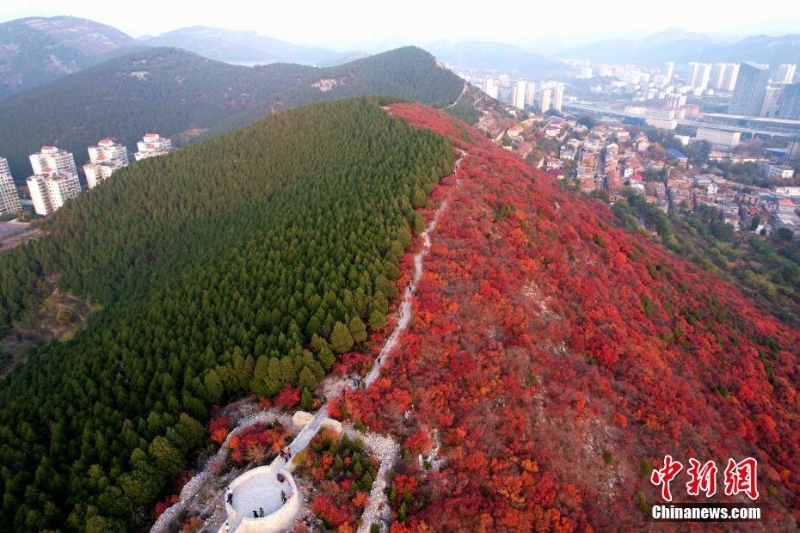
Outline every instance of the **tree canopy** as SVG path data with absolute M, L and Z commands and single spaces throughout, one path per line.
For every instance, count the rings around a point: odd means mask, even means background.
M 0 523 L 4 531 L 82 530 L 95 522 L 111 529 L 142 526 L 135 519 L 164 492 L 170 477 L 185 467 L 188 453 L 201 444 L 196 423 L 206 421 L 209 406 L 243 394 L 274 395 L 288 387 L 313 389 L 333 363 L 333 354 L 363 336 L 364 323 L 376 326 L 375 313 L 386 313 L 388 298 L 397 293 L 393 283 L 415 216 L 412 206 L 413 193 L 450 173 L 456 155 L 449 141 L 429 131 L 415 129 L 381 110 L 376 100 L 359 99 L 314 105 L 279 113 L 237 132 L 125 168 L 93 190 L 64 205 L 43 227 L 45 235 L 0 257 L 0 325 L 7 327 L 37 306 L 56 278 L 60 287 L 101 307 L 72 341 L 44 346 L 0 382 L 0 489 L 3 495 Z M 340 324 L 347 339 L 330 337 Z

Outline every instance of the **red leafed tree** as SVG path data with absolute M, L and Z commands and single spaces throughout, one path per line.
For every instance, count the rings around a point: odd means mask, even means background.
M 300 401 L 301 393 L 299 388 L 286 385 L 275 397 L 273 403 L 277 406 L 285 409 L 289 409 L 297 405 Z

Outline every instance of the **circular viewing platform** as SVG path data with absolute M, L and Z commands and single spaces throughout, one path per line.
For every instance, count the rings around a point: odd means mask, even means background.
M 256 468 L 246 472 L 234 480 L 230 485 L 232 496 L 232 504 L 228 500 L 228 495 L 225 496 L 228 521 L 220 528 L 221 533 L 231 532 L 236 533 L 279 533 L 291 528 L 300 506 L 300 501 L 293 475 L 283 468 L 284 461 L 278 459 L 273 464 Z M 264 517 L 259 516 L 261 508 L 264 512 Z M 283 503 L 282 491 L 286 498 Z M 282 476 L 283 482 L 279 481 Z

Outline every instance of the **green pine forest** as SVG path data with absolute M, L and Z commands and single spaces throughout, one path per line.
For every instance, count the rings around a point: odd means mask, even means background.
M 204 429 L 210 406 L 252 393 L 271 397 L 288 385 L 299 387 L 307 399 L 340 353 L 365 337 L 364 329 L 384 326 L 390 300 L 398 296 L 393 280 L 399 277 L 399 260 L 422 220 L 416 209 L 438 179 L 450 172 L 457 156 L 448 140 L 428 131 L 415 129 L 382 111 L 378 99 L 357 99 L 317 104 L 277 113 L 244 129 L 118 170 L 112 179 L 64 206 L 43 225 L 45 235 L 0 257 L 0 328 L 7 330 L 52 291 L 53 284 L 95 305 L 86 329 L 68 341 L 43 346 L 0 381 L 0 484 L 3 493 L 0 528 L 5 531 L 106 531 L 142 529 L 152 518 L 152 504 L 167 492 L 170 479 L 191 464 L 193 453 L 208 441 Z
M 0 128 L 0 156 L 6 157 L 15 180 L 21 185 L 32 171 L 27 157 L 45 145 L 54 145 L 73 153 L 78 166 L 88 161 L 87 148 L 105 137 L 115 139 L 133 151 L 145 133 L 154 132 L 173 139 L 178 145 L 232 131 L 264 117 L 274 111 L 321 101 L 372 95 L 389 95 L 441 107 L 457 99 L 464 83 L 450 71 L 439 67 L 429 53 L 415 47 L 405 47 L 335 67 L 323 68 L 289 64 L 276 64 L 254 67 L 235 66 L 207 59 L 187 51 L 173 48 L 146 49 L 113 59 L 45 85 L 0 99 L 0 124 L 14 124 L 13 128 Z M 326 91 L 312 85 L 321 80 L 336 80 L 336 84 Z

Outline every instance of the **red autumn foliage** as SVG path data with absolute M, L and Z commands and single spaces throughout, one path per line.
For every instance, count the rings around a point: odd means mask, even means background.
M 231 459 L 240 464 L 252 461 L 263 462 L 276 455 L 287 443 L 292 433 L 284 428 L 281 424 L 277 423 L 270 425 L 259 423 L 250 426 L 230 438 L 228 445 Z
M 324 493 L 316 496 L 311 506 L 312 511 L 319 517 L 324 520 L 333 527 L 337 527 L 351 520 L 351 516 L 334 504 L 332 499 Z
M 209 425 L 209 432 L 213 441 L 219 444 L 223 443 L 227 436 L 234 421 L 229 417 L 223 415 L 212 420 Z
M 179 499 L 178 495 L 174 494 L 165 498 L 156 504 L 154 510 L 154 518 L 157 519 L 170 507 L 178 501 Z
M 311 506 L 313 512 L 320 518 L 326 521 L 330 527 L 336 528 L 341 526 L 354 524 L 369 502 L 369 494 L 378 466 L 376 461 L 364 453 L 361 440 L 351 440 L 345 436 L 341 437 L 329 431 L 324 431 L 315 437 L 300 457 L 298 474 L 310 476 L 315 481 L 317 496 Z
M 409 490 L 409 502 L 424 501 L 423 506 L 407 505 L 408 517 L 394 523 L 392 530 L 429 528 L 434 531 L 627 530 L 645 527 L 640 497 L 649 505 L 659 502 L 660 489 L 649 482 L 649 468 L 657 468 L 667 453 L 686 462 L 691 457 L 724 465 L 728 458 L 756 457 L 761 495 L 759 503 L 778 529 L 792 528 L 800 516 L 800 396 L 795 391 L 800 380 L 800 333 L 757 310 L 751 301 L 723 281 L 677 258 L 645 236 L 625 231 L 606 204 L 579 197 L 451 117 L 419 105 L 397 103 L 390 111 L 414 124 L 449 136 L 456 148 L 469 152 L 455 177 L 444 178 L 431 195 L 435 206 L 448 199 L 448 208 L 441 213 L 414 302 L 414 322 L 387 363 L 383 375 L 368 390 L 349 393 L 334 406 L 378 431 L 390 432 L 409 446 L 422 426 L 439 430 L 446 464 L 440 473 L 398 474 L 393 483 L 417 480 Z M 673 489 L 676 501 L 694 502 L 680 483 Z M 717 494 L 712 502 L 743 501 Z M 402 496 L 392 506 L 398 514 Z
M 404 447 L 413 453 L 424 453 L 429 451 L 432 447 L 432 443 L 427 432 L 422 429 L 419 429 L 409 436 L 404 443 Z
M 289 409 L 300 403 L 301 393 L 299 387 L 294 387 L 287 385 L 274 397 L 274 405 L 285 409 Z

